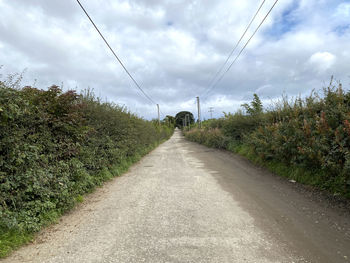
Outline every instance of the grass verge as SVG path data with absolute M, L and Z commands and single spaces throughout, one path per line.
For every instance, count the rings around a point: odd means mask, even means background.
M 195 130 L 185 133 L 185 136 L 188 140 L 199 143 L 212 148 L 224 149 L 239 155 L 249 160 L 254 164 L 265 168 L 276 175 L 290 179 L 302 184 L 311 186 L 317 189 L 323 190 L 335 196 L 347 199 L 350 199 L 350 192 L 342 190 L 344 182 L 343 182 L 341 177 L 330 177 L 327 172 L 320 169 L 315 169 L 294 165 L 290 165 L 274 160 L 266 160 L 259 157 L 251 146 L 243 143 L 239 143 L 231 140 L 222 135 L 218 129 L 209 131 L 201 131 Z
M 292 167 L 282 163 L 275 161 L 271 160 L 271 161 L 264 160 L 257 156 L 249 146 L 243 144 L 236 146 L 229 146 L 227 150 L 237 154 L 246 158 L 256 165 L 263 167 L 267 169 L 271 172 L 282 177 L 284 177 L 306 185 L 316 186 L 322 189 L 326 189 L 323 182 L 318 178 L 322 176 L 323 171 L 317 171 L 307 170 L 301 167 Z

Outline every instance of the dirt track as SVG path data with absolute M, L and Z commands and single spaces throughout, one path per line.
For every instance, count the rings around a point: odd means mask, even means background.
M 173 137 L 133 166 L 127 174 L 112 181 L 86 198 L 85 202 L 63 218 L 60 223 L 49 228 L 39 235 L 35 242 L 21 249 L 2 262 L 20 262 L 124 262 L 219 262 L 349 262 L 350 256 L 350 217 L 348 211 L 338 208 L 289 182 L 253 166 L 243 159 L 226 152 L 210 149 L 184 140 L 178 131 Z

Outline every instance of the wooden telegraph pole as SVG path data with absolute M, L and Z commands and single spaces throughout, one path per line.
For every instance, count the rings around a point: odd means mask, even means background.
M 158 124 L 160 127 L 160 113 L 159 104 L 157 104 L 158 116 Z
M 190 129 L 190 115 L 188 114 L 185 115 L 185 120 L 187 124 L 188 128 L 188 132 Z
M 200 100 L 198 96 L 197 99 L 197 103 L 198 117 L 198 128 L 201 129 L 201 123 L 200 108 Z

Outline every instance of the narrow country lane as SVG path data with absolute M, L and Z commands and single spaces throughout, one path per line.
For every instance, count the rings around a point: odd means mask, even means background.
M 105 186 L 86 198 L 85 202 L 63 217 L 61 221 L 41 233 L 34 243 L 22 248 L 3 261 L 4 263 L 29 262 L 75 263 L 102 262 L 215 262 L 219 263 L 246 262 L 347 262 L 350 257 L 350 215 L 326 204 L 301 191 L 295 185 L 253 166 L 246 161 L 229 153 L 211 149 L 186 141 L 178 130 L 172 138 L 163 144 L 132 167 L 128 173 L 109 182 Z

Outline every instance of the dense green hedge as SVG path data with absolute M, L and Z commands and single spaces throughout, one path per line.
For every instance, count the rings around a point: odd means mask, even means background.
M 299 98 L 293 101 L 284 100 L 272 106 L 267 111 L 263 111 L 258 97 L 256 96 L 250 105 L 245 104 L 245 114 L 240 111 L 234 114 L 226 114 L 223 119 L 206 121 L 202 130 L 194 129 L 184 134 L 189 139 L 212 147 L 223 148 L 235 151 L 243 151 L 245 155 L 266 164 L 281 165 L 290 170 L 290 174 L 300 181 L 316 185 L 322 188 L 350 197 L 350 91 L 345 92 L 340 88 L 331 87 L 324 90 L 324 96 L 314 94 L 304 99 Z
M 21 233 L 28 233 L 37 231 L 45 224 L 56 218 L 66 210 L 72 207 L 76 201 L 81 199 L 81 195 L 92 190 L 96 186 L 115 175 L 119 174 L 131 161 L 150 150 L 157 144 L 171 136 L 173 129 L 164 125 L 158 126 L 153 122 L 144 120 L 132 114 L 125 109 L 110 103 L 103 103 L 87 92 L 83 95 L 79 95 L 74 91 L 62 92 L 59 87 L 53 86 L 46 91 L 28 87 L 17 89 L 7 87 L 4 83 L 0 82 L 0 233 L 2 237 L 12 232 Z M 4 240 L 0 239 L 0 250 L 4 249 Z

